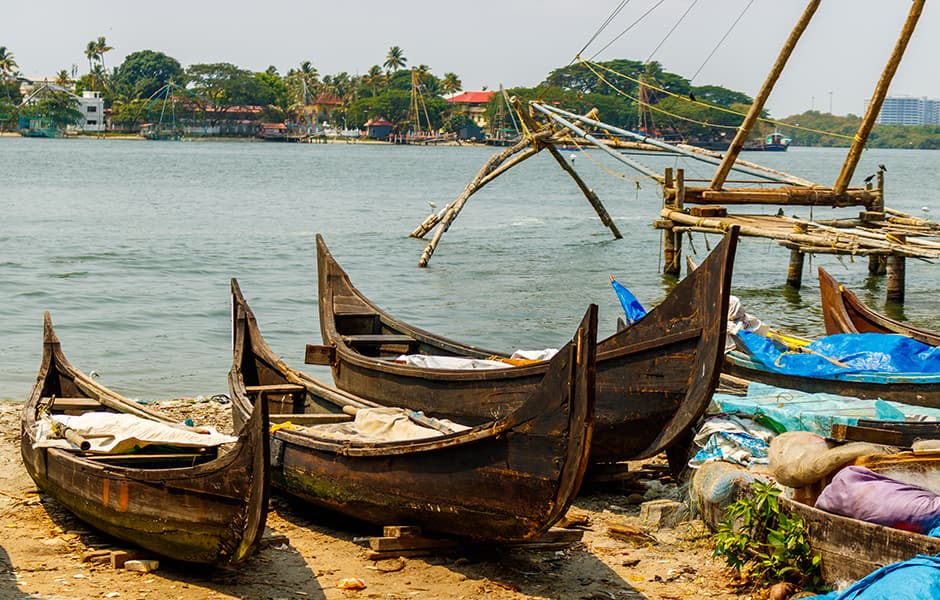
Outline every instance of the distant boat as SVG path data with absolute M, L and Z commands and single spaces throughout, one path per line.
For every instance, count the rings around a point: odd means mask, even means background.
M 782 152 L 787 150 L 792 140 L 788 137 L 786 137 L 780 132 L 775 130 L 762 141 L 745 144 L 743 150 L 748 151 L 771 151 Z

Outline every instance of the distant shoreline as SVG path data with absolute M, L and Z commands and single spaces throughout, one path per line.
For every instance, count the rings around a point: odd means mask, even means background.
M 199 136 L 197 137 L 185 137 L 179 141 L 194 142 L 231 142 L 277 144 L 306 144 L 310 142 L 297 142 L 271 141 L 251 136 Z M 104 135 L 88 134 L 70 134 L 65 138 L 74 139 L 120 140 L 153 141 L 136 134 L 108 134 Z M 383 145 L 399 145 L 386 141 L 369 138 L 359 138 L 353 139 L 336 137 L 338 138 L 328 138 L 324 141 L 312 144 L 344 144 L 353 145 L 360 144 Z M 414 146 L 471 146 L 476 147 L 488 145 L 480 142 L 463 141 L 463 142 L 448 141 L 435 144 L 406 144 Z M 0 137 L 25 137 L 16 132 L 5 131 L 0 133 Z

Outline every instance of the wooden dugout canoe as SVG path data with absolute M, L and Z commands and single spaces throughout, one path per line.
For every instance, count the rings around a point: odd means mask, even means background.
M 932 346 L 940 346 L 940 333 L 918 328 L 883 315 L 867 307 L 852 291 L 846 289 L 831 275 L 819 266 L 818 273 L 822 308 L 826 331 L 829 335 L 845 333 L 879 333 L 903 335 Z
M 586 467 L 593 422 L 596 306 L 591 305 L 574 340 L 561 349 L 529 397 L 507 415 L 460 432 L 408 441 L 362 442 L 322 435 L 313 427 L 278 429 L 271 434 L 272 482 L 278 488 L 318 506 L 378 525 L 415 525 L 432 532 L 491 542 L 525 540 L 542 534 L 564 514 L 579 489 Z M 255 318 L 233 279 L 233 367 L 228 375 L 236 424 L 264 402 L 272 407 L 272 420 L 311 425 L 351 419 L 342 408 L 363 409 L 377 405 L 331 387 L 285 365 L 262 338 Z
M 216 447 L 183 452 L 145 448 L 146 454 L 93 454 L 56 448 L 33 448 L 36 425 L 44 412 L 74 414 L 92 411 L 125 413 L 171 425 L 173 421 L 111 391 L 74 368 L 65 357 L 47 311 L 44 318 L 44 349 L 40 370 L 25 405 L 22 420 L 21 453 L 27 470 L 38 486 L 81 519 L 103 532 L 172 559 L 217 565 L 233 565 L 244 561 L 254 550 L 264 531 L 268 504 L 267 429 L 266 407 L 262 405 L 247 415 L 236 442 L 220 456 Z
M 596 417 L 590 460 L 595 463 L 639 459 L 654 456 L 682 439 L 705 410 L 717 383 L 723 356 L 729 291 L 738 230 L 733 227 L 698 270 L 677 284 L 674 290 L 640 322 L 597 343 Z M 548 368 L 547 361 L 499 370 L 471 370 L 423 368 L 394 363 L 396 355 L 412 353 L 479 358 L 507 355 L 450 340 L 402 322 L 378 307 L 353 285 L 318 234 L 317 241 L 320 328 L 324 346 L 308 345 L 306 362 L 331 365 L 336 387 L 381 404 L 398 404 L 466 423 L 476 423 L 511 413 L 538 384 Z
M 922 373 L 894 373 L 856 372 L 841 374 L 828 378 L 787 374 L 772 370 L 759 361 L 748 356 L 742 352 L 735 350 L 727 353 L 725 358 L 724 373 L 739 379 L 760 382 L 782 388 L 794 389 L 812 393 L 826 393 L 868 399 L 880 398 L 918 406 L 940 408 L 940 374 Z

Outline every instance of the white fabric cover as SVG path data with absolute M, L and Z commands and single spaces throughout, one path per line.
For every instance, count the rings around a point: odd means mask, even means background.
M 396 361 L 407 365 L 425 368 L 452 369 L 498 369 L 511 368 L 515 366 L 501 361 L 461 357 L 415 354 L 398 356 Z M 550 348 L 541 350 L 516 350 L 509 358 L 515 360 L 549 360 L 557 353 L 557 349 Z
M 346 440 L 371 443 L 422 439 L 443 436 L 443 432 L 433 428 L 424 426 L 409 418 L 409 414 L 415 412 L 395 407 L 381 407 L 379 408 L 358 409 L 354 421 L 340 423 L 324 424 L 303 428 L 311 431 L 318 436 L 336 440 Z M 455 432 L 467 430 L 469 427 L 444 419 L 432 419 Z M 421 413 L 416 413 L 422 418 L 427 418 Z
M 187 447 L 210 447 L 237 441 L 236 437 L 218 433 L 213 427 L 205 427 L 198 430 L 177 427 L 128 414 L 104 412 L 88 412 L 78 416 L 54 415 L 51 418 L 69 428 L 88 440 L 91 445 L 90 452 L 113 454 L 128 453 L 137 448 L 152 444 L 163 444 Z M 52 447 L 76 450 L 77 448 L 66 440 L 54 437 L 51 424 L 43 419 L 37 423 L 33 448 Z

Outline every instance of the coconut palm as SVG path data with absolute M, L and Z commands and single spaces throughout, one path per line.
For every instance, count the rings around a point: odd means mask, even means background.
M 0 46 L 0 81 L 4 81 L 9 78 L 11 78 L 16 73 L 18 66 L 13 53 L 8 51 L 6 46 Z
M 54 82 L 56 84 L 64 87 L 68 87 L 71 83 L 71 79 L 68 70 L 62 68 L 56 75 Z
M 402 68 L 407 64 L 407 60 L 403 54 L 403 50 L 398 46 L 392 46 L 389 50 L 384 63 L 383 64 L 387 72 L 396 71 Z
M 449 72 L 444 74 L 444 77 L 441 85 L 442 87 L 442 91 L 446 94 L 452 94 L 462 90 L 462 83 L 458 76 L 455 73 Z
M 88 60 L 89 68 L 89 73 L 91 73 L 93 68 L 93 61 L 97 59 L 98 54 L 98 50 L 97 41 L 93 40 L 87 43 L 84 52 Z
M 106 75 L 107 72 L 104 61 L 104 54 L 114 48 L 108 45 L 107 45 L 105 37 L 102 36 L 97 38 L 95 42 L 96 52 L 97 57 L 101 64 L 103 70 Z
M 383 81 L 383 71 L 379 65 L 373 65 L 366 74 L 361 77 L 362 84 L 370 87 L 373 96 L 377 96 L 377 85 Z

